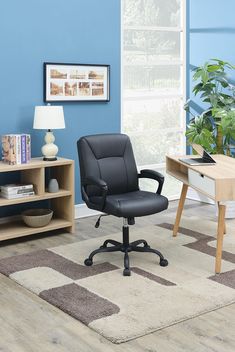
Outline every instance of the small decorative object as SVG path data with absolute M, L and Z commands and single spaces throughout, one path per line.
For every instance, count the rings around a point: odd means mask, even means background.
M 58 152 L 58 147 L 54 144 L 55 138 L 53 133 L 50 129 L 61 129 L 65 128 L 64 115 L 62 106 L 51 106 L 49 105 L 45 106 L 35 106 L 34 120 L 33 129 L 47 129 L 47 131 L 44 139 L 46 143 L 41 149 L 44 156 L 43 161 L 53 161 L 57 160 L 56 156 Z
M 110 65 L 76 64 L 46 63 L 44 63 L 44 102 L 89 101 L 101 101 L 105 102 L 109 101 L 109 85 Z
M 55 193 L 59 191 L 59 187 L 58 183 L 56 179 L 50 179 L 48 186 L 48 191 L 51 193 Z
M 30 227 L 42 227 L 48 225 L 51 220 L 53 215 L 53 211 L 50 209 L 28 209 L 22 213 L 22 218 L 25 224 L 29 226 Z
M 5 135 L 2 135 L 2 161 L 9 164 L 9 165 L 13 165 L 24 164 L 29 162 L 31 158 L 31 146 L 30 135 L 28 134 L 9 134 Z

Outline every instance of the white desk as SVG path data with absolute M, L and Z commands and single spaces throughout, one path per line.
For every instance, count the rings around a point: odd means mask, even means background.
M 217 242 L 216 253 L 215 272 L 220 273 L 221 269 L 221 265 L 223 242 L 223 237 L 226 232 L 225 219 L 225 213 L 226 207 L 223 201 L 235 200 L 235 159 L 222 155 L 213 155 L 213 157 L 216 161 L 216 164 L 207 166 L 191 166 L 179 161 L 179 158 L 189 158 L 193 156 L 188 155 L 186 156 L 177 157 L 167 156 L 166 159 L 166 169 L 167 173 L 183 182 L 183 185 L 180 198 L 175 222 L 173 230 L 173 236 L 177 236 L 178 230 L 187 192 L 189 186 L 202 193 L 217 202 L 219 211 L 218 216 Z

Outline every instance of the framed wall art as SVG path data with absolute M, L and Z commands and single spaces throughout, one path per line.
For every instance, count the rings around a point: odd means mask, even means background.
M 44 102 L 64 102 L 93 101 L 108 102 L 110 99 L 110 65 L 79 64 L 57 63 L 50 63 L 46 62 L 44 65 Z

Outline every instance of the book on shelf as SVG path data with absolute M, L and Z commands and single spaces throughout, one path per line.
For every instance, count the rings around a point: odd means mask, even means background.
M 33 192 L 34 191 L 33 187 L 29 189 L 10 190 L 10 191 L 1 190 L 1 194 L 12 195 L 22 194 L 26 194 L 30 192 Z
M 30 161 L 31 157 L 31 138 L 29 134 L 8 134 L 2 136 L 2 161 L 3 161 L 11 165 L 17 165 L 27 163 Z
M 6 184 L 8 185 L 1 186 L 1 197 L 8 199 L 13 199 L 26 197 L 30 196 L 35 195 L 33 184 Z
M 14 184 L 10 184 L 2 185 L 1 187 L 1 191 L 9 192 L 13 191 L 24 190 L 29 190 L 33 189 L 33 184 L 26 184 L 16 183 L 12 183 Z
M 28 134 L 24 135 L 26 136 L 26 163 L 28 163 L 31 159 L 31 136 Z
M 26 154 L 26 135 L 21 135 L 21 163 L 27 163 Z
M 7 199 L 15 199 L 27 197 L 35 195 L 35 192 L 33 191 L 28 192 L 19 194 L 10 194 L 2 193 L 1 191 L 1 197 Z

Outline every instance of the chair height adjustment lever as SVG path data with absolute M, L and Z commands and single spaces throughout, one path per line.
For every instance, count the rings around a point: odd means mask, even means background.
M 101 219 L 101 217 L 109 215 L 107 214 L 102 214 L 102 216 L 101 214 L 95 224 L 95 228 L 99 228 Z
M 100 217 L 99 215 L 99 217 L 95 224 L 95 228 L 99 228 L 100 224 L 101 215 Z

